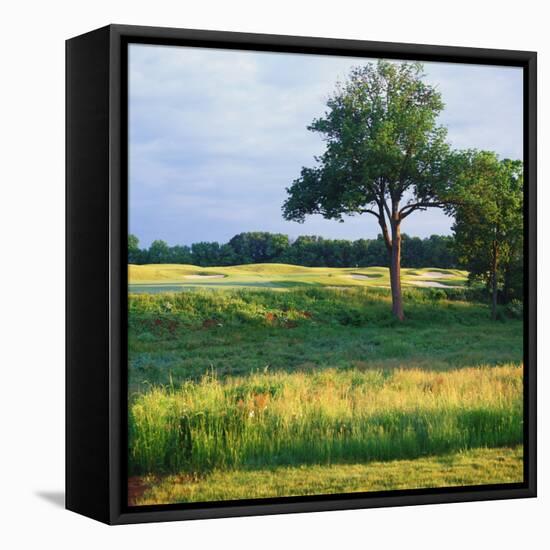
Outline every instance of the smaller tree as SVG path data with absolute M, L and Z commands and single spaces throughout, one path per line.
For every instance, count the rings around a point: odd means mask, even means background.
M 358 267 L 364 267 L 368 266 L 368 255 L 370 244 L 372 241 L 368 239 L 357 239 L 351 243 L 351 254 L 350 265 Z
M 192 263 L 192 259 L 191 250 L 189 246 L 183 245 L 175 245 L 169 249 L 171 263 L 182 264 L 188 264 Z
M 232 247 L 227 243 L 220 246 L 219 253 L 219 265 L 222 266 L 236 265 L 238 263 L 238 259 L 236 254 Z
M 483 281 L 488 287 L 491 297 L 491 308 L 492 318 L 496 320 L 499 287 L 504 284 L 505 274 L 511 272 L 511 267 L 517 262 L 523 246 L 523 169 L 521 161 L 499 160 L 495 153 L 489 152 L 466 151 L 462 156 L 463 169 L 457 179 L 455 187 L 455 200 L 452 208 L 455 218 L 453 228 L 459 260 L 468 271 L 471 281 L 478 280 Z
M 209 267 L 219 265 L 220 249 L 220 244 L 215 241 L 213 242 L 200 242 L 192 244 L 191 248 L 193 264 L 203 267 Z
M 153 264 L 159 264 L 168 263 L 170 260 L 170 249 L 168 245 L 165 241 L 161 240 L 154 240 L 151 244 L 148 250 L 147 255 L 147 259 L 148 263 Z
M 284 254 L 283 258 L 283 262 L 312 267 L 321 267 L 325 265 L 322 253 L 322 249 L 324 245 L 324 239 L 321 237 L 313 235 L 304 235 L 298 237 L 291 245 Z
M 128 234 L 128 263 L 133 264 L 138 264 L 142 263 L 143 259 L 143 253 L 139 246 L 139 241 L 138 237 L 132 234 Z
M 425 263 L 424 246 L 424 241 L 418 237 L 412 237 L 406 234 L 402 234 L 402 263 L 404 267 L 414 268 L 423 267 L 429 265 Z
M 426 260 L 424 265 L 428 265 L 441 268 L 458 268 L 458 261 L 455 248 L 455 240 L 453 236 L 436 235 L 432 235 L 423 241 L 424 245 L 424 252 Z
M 235 235 L 228 244 L 232 247 L 240 263 L 262 263 L 278 261 L 284 253 L 289 248 L 289 240 L 287 235 L 264 232 L 246 232 Z

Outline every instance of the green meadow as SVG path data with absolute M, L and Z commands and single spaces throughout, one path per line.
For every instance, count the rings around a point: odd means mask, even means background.
M 257 264 L 228 267 L 203 268 L 189 265 L 129 265 L 129 464 L 131 504 L 187 502 L 513 482 L 522 481 L 522 379 L 522 320 L 504 312 L 492 322 L 487 304 L 479 300 L 479 290 L 466 286 L 467 272 L 444 269 L 403 269 L 402 280 L 406 322 L 397 322 L 392 316 L 387 268 L 311 268 L 280 264 Z

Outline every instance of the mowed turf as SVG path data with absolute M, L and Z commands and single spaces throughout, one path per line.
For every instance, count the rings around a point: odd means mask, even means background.
M 394 465 L 387 488 L 452 485 L 460 478 L 469 484 L 521 481 L 521 453 L 514 448 L 522 443 L 522 322 L 505 316 L 493 323 L 487 305 L 464 300 L 463 289 L 404 288 L 406 321 L 400 324 L 392 318 L 390 291 L 351 278 L 349 285 L 292 284 L 287 280 L 281 293 L 257 285 L 193 288 L 180 292 L 129 293 L 130 472 L 139 487 L 150 487 L 143 503 L 227 499 L 379 489 L 384 477 L 373 475 L 375 464 Z M 436 476 L 442 455 L 461 457 L 444 475 Z M 497 448 L 505 448 L 507 469 L 495 469 Z M 406 473 L 416 461 L 425 461 L 417 478 Z M 432 269 L 411 271 L 440 280 Z M 239 483 L 250 483 L 250 495 L 242 496 Z M 182 279 L 193 266 L 180 266 Z M 294 266 L 280 266 L 281 271 L 290 270 L 295 278 Z M 267 276 L 273 278 L 272 267 L 263 266 Z M 138 266 L 155 272 L 160 266 Z M 310 268 L 297 268 L 311 277 Z M 212 268 L 210 275 L 226 268 Z M 250 266 L 257 278 L 258 266 Z
M 129 278 L 130 292 L 160 292 L 175 291 L 194 288 L 237 288 L 241 287 L 283 289 L 300 286 L 359 287 L 374 287 L 389 288 L 389 279 L 388 268 L 382 267 L 356 268 L 315 268 L 282 264 L 272 264 L 266 263 L 224 267 L 204 268 L 192 265 L 170 264 L 129 265 Z M 425 268 L 423 269 L 402 269 L 402 284 L 405 288 L 409 286 L 442 288 L 447 287 L 461 287 L 466 283 L 467 272 L 451 269 Z
M 264 469 L 217 470 L 203 477 L 185 475 L 153 476 L 132 479 L 136 490 L 129 500 L 130 505 L 170 504 L 182 502 L 200 502 L 296 496 L 305 496 L 315 494 L 343 494 L 347 493 L 445 487 L 459 487 L 475 485 L 516 483 L 523 481 L 523 449 L 521 445 L 513 448 L 478 449 L 412 460 L 397 460 L 386 462 L 373 462 L 362 464 L 341 464 L 326 466 L 277 467 Z

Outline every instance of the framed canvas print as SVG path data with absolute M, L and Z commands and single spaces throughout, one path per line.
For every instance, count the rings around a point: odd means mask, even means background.
M 110 524 L 527 497 L 536 496 L 536 53 L 525 52 L 111 25 L 67 41 L 67 508 Z

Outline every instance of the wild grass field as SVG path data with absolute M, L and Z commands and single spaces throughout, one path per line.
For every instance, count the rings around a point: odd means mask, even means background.
M 522 481 L 522 321 L 505 315 L 491 322 L 487 305 L 474 300 L 475 293 L 465 287 L 466 273 L 454 270 L 404 270 L 403 281 L 407 320 L 401 324 L 393 319 L 386 268 L 307 268 L 274 263 L 220 268 L 173 265 L 129 266 L 129 463 L 131 504 L 203 501 L 372 490 L 515 482 Z M 443 285 L 431 287 L 417 282 Z

